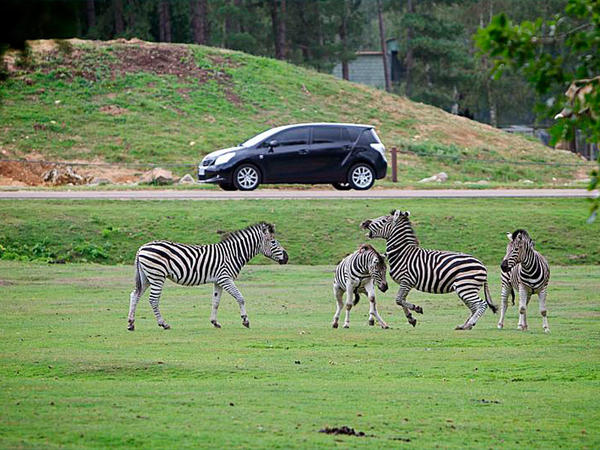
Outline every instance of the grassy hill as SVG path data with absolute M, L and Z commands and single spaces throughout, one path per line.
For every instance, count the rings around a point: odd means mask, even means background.
M 419 155 L 401 155 L 400 176 L 406 185 L 440 170 L 447 171 L 452 181 L 489 180 L 493 183 L 513 183 L 524 178 L 545 184 L 561 184 L 586 175 L 588 169 L 576 166 L 532 165 L 527 163 L 580 164 L 581 160 L 568 152 L 546 148 L 540 144 L 408 99 L 279 61 L 226 50 L 193 45 L 147 43 L 138 40 L 101 42 L 71 39 L 67 41 L 33 41 L 28 57 L 8 56 L 11 75 L 0 87 L 2 125 L 0 148 L 3 158 L 44 157 L 51 159 L 132 163 L 196 163 L 202 155 L 215 149 L 235 144 L 267 128 L 287 123 L 317 121 L 341 121 L 374 124 L 387 147 L 398 145 Z M 488 160 L 517 160 L 524 164 L 492 163 Z

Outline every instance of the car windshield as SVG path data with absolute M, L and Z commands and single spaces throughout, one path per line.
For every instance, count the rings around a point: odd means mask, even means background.
M 273 128 L 265 131 L 259 134 L 240 144 L 240 146 L 247 147 L 255 146 L 257 144 L 284 128 L 285 127 L 276 127 L 278 128 Z

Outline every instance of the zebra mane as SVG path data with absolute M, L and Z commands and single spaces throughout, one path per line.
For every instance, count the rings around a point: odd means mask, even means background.
M 363 244 L 359 247 L 359 251 L 362 253 L 363 252 L 370 251 L 374 252 L 377 258 L 380 265 L 385 265 L 385 260 L 384 258 L 372 245 L 368 244 Z
M 261 222 L 248 226 L 246 228 L 238 230 L 228 232 L 220 230 L 217 230 L 217 234 L 219 234 L 221 238 L 221 242 L 229 241 L 243 234 L 247 231 L 254 230 L 258 228 L 266 227 L 270 233 L 274 233 L 275 231 L 274 225 L 266 222 Z
M 517 236 L 521 235 L 529 239 L 531 239 L 527 231 L 523 229 L 516 229 L 512 234 L 512 240 L 514 240 Z

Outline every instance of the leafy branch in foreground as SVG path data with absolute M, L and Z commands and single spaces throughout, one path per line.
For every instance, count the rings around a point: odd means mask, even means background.
M 487 56 L 493 62 L 492 75 L 496 78 L 500 77 L 504 69 L 509 68 L 519 70 L 544 101 L 538 108 L 540 116 L 559 119 L 551 129 L 552 142 L 574 139 L 576 130 L 581 130 L 590 142 L 600 143 L 600 0 L 569 0 L 563 12 L 550 21 L 536 20 L 513 24 L 504 13 L 495 16 L 487 27 L 479 29 L 474 37 L 482 55 Z M 600 158 L 598 158 L 598 168 L 592 172 L 588 190 L 599 188 Z M 594 220 L 600 205 L 600 199 L 595 197 L 592 201 L 590 221 Z M 558 88 L 563 90 L 568 86 L 567 95 L 555 97 Z

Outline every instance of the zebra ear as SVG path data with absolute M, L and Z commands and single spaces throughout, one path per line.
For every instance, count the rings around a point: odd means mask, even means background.
M 399 210 L 395 210 L 393 213 L 393 218 L 394 222 L 397 221 L 402 214 L 403 213 Z
M 512 234 L 513 233 L 507 232 L 506 235 L 508 240 L 511 242 L 513 241 Z
M 409 216 L 410 218 L 410 211 L 407 210 L 404 214 L 404 216 L 408 218 Z

